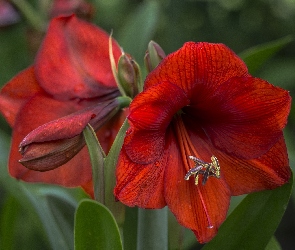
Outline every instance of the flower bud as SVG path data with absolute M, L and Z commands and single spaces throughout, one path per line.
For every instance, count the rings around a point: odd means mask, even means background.
M 19 145 L 19 150 L 22 155 L 22 158 L 19 162 L 26 167 L 32 170 L 41 171 L 46 171 L 54 169 L 66 163 L 71 159 L 85 146 L 85 142 L 83 132 L 88 123 L 97 131 L 118 112 L 120 103 L 118 99 L 112 99 L 89 107 L 53 121 L 49 122 L 38 127 L 26 136 Z
M 150 72 L 162 61 L 162 59 L 166 57 L 166 55 L 162 48 L 156 43 L 154 41 L 150 41 L 148 45 L 148 48 L 145 55 L 144 60 L 147 71 Z
M 139 66 L 138 65 L 129 54 L 127 54 L 123 53 L 119 59 L 118 64 L 118 77 L 119 83 L 124 90 L 127 96 L 131 97 L 132 98 L 136 96 L 139 92 L 141 79 L 140 70 Z
M 20 148 L 20 153 L 24 156 L 19 162 L 23 165 L 29 169 L 37 171 L 48 171 L 56 168 L 64 164 L 74 157 L 85 145 L 84 136 L 81 134 L 69 139 L 49 141 L 42 143 L 33 143 L 25 147 Z

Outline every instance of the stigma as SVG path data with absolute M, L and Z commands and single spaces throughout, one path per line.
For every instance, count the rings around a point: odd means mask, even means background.
M 189 180 L 190 176 L 194 175 L 195 179 L 195 185 L 198 185 L 199 179 L 199 175 L 203 175 L 202 184 L 205 185 L 209 177 L 213 177 L 220 178 L 220 166 L 217 157 L 213 156 L 211 158 L 211 162 L 208 163 L 203 161 L 200 159 L 194 156 L 189 156 L 189 159 L 193 160 L 195 164 L 195 167 L 191 168 L 187 173 L 184 178 L 185 180 Z

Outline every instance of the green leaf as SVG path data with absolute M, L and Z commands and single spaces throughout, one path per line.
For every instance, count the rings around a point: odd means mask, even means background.
M 89 152 L 92 169 L 92 175 L 94 190 L 94 196 L 96 200 L 102 203 L 104 203 L 105 199 L 105 195 L 104 174 L 104 160 L 105 154 L 98 140 L 95 132 L 91 126 L 92 125 L 88 124 L 83 131 L 83 133 L 88 149 Z
M 123 249 L 118 227 L 116 223 L 114 218 L 109 210 L 103 205 L 95 201 L 91 200 L 82 200 L 77 209 L 75 219 L 75 250 L 88 250 L 97 249 L 106 250 L 111 249 L 118 250 Z
M 134 11 L 136 12 L 132 13 L 120 32 L 117 39 L 124 50 L 125 51 L 133 55 L 137 61 L 142 60 L 148 45 L 149 41 L 152 39 L 157 27 L 160 11 L 160 6 L 159 2 L 155 1 L 145 1 Z
M 272 237 L 268 244 L 267 245 L 265 249 L 266 250 L 280 250 L 282 249 L 279 243 L 275 237 Z
M 223 249 L 230 250 L 243 249 L 260 250 L 265 248 L 273 235 L 284 213 L 288 203 L 292 189 L 293 179 L 292 175 L 290 182 L 276 189 L 253 193 L 246 196 L 246 197 L 229 216 L 226 221 L 222 224 L 216 237 L 202 248 L 203 250 L 216 249 Z
M 152 210 L 153 209 L 138 209 L 138 224 L 137 245 L 137 250 L 151 250 L 149 249 L 158 250 L 163 250 L 168 249 L 168 209 L 166 206 L 165 208 Z
M 69 196 L 66 190 L 59 187 L 51 186 L 47 186 L 48 191 L 43 194 L 43 190 L 47 187 L 42 187 L 38 185 L 29 185 L 24 183 L 20 183 L 21 189 L 26 198 L 31 202 L 31 205 L 38 215 L 40 219 L 45 231 L 51 245 L 52 249 L 73 249 L 73 226 L 71 223 L 74 212 L 78 202 L 67 196 Z M 65 214 L 69 217 L 67 218 L 63 215 Z M 50 195 L 52 190 L 53 192 L 51 197 Z
M 247 66 L 250 73 L 250 74 L 254 74 L 265 62 L 273 56 L 281 49 L 291 42 L 294 39 L 290 36 L 286 36 L 286 37 L 264 44 L 253 47 L 241 53 L 240 56 L 243 59 Z
M 116 202 L 113 193 L 116 181 L 115 178 L 115 171 L 118 159 L 119 154 L 125 137 L 125 134 L 129 126 L 129 125 L 126 119 L 117 135 L 115 140 L 108 154 L 105 159 L 105 167 L 104 171 L 105 181 L 105 204 L 112 212 L 116 220 L 120 227 L 121 227 L 124 221 L 125 215 L 124 205 L 119 202 Z
M 13 197 L 19 204 L 20 211 L 25 210 L 29 213 L 34 215 L 37 220 L 27 227 L 41 225 L 45 232 L 49 242 L 51 249 L 73 249 L 73 243 L 74 239 L 73 234 L 73 225 L 74 211 L 78 204 L 78 199 L 80 199 L 82 195 L 76 198 L 78 193 L 76 191 L 83 193 L 80 189 L 70 190 L 56 186 L 50 185 L 30 184 L 15 180 L 8 175 L 6 159 L 9 148 L 8 149 L 9 144 L 8 139 L 4 133 L 0 130 L 0 135 L 2 139 L 0 142 L 0 168 L 1 172 L 0 179 L 1 184 L 7 193 Z

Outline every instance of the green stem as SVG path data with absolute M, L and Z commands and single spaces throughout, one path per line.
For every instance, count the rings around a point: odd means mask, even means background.
M 96 134 L 90 124 L 88 124 L 83 131 L 83 133 L 88 149 L 89 152 L 92 169 L 93 183 L 95 200 L 103 204 L 105 204 L 105 192 L 104 171 L 104 162 L 105 154 L 96 136 Z
M 46 22 L 42 16 L 38 14 L 38 12 L 33 9 L 33 8 L 27 1 L 23 0 L 11 0 L 11 1 L 22 13 L 28 21 L 37 31 L 44 32 L 46 29 Z
M 147 250 L 151 249 L 156 250 L 163 250 L 168 249 L 168 210 L 166 206 L 165 208 L 152 210 L 153 209 L 138 209 L 138 223 L 137 246 L 137 250 Z
M 116 167 L 119 155 L 124 139 L 127 130 L 129 125 L 126 119 L 117 135 L 115 140 L 105 160 L 105 170 L 104 174 L 105 178 L 105 205 L 110 209 L 116 220 L 120 229 L 121 234 L 122 232 L 122 228 L 124 223 L 125 217 L 125 206 L 121 203 L 116 201 L 113 192 L 116 183 L 115 174 Z

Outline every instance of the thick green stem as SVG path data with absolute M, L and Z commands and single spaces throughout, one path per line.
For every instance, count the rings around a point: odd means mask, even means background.
M 138 225 L 137 246 L 137 250 L 147 250 L 151 249 L 156 250 L 163 250 L 168 249 L 168 210 L 166 206 L 165 208 L 153 210 L 149 209 L 138 209 Z

